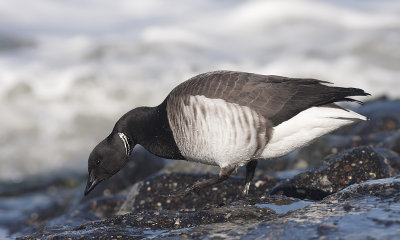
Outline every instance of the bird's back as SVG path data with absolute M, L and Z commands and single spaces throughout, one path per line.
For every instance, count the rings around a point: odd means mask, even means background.
M 369 95 L 362 90 L 355 88 L 345 88 L 329 86 L 329 82 L 313 79 L 292 78 L 270 75 L 263 75 L 243 72 L 229 71 L 217 71 L 200 74 L 186 81 L 179 85 L 170 93 L 169 97 L 174 98 L 185 98 L 188 96 L 204 96 L 210 99 L 222 99 L 227 102 L 249 107 L 254 110 L 273 123 L 275 126 L 289 119 L 304 110 L 314 106 L 319 106 L 335 102 L 346 101 L 355 101 L 348 96 L 364 96 Z

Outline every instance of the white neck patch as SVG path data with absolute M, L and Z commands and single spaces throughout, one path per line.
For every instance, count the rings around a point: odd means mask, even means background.
M 126 152 L 126 155 L 129 156 L 130 154 L 130 150 L 131 150 L 128 140 L 127 136 L 123 133 L 118 133 L 118 134 L 122 141 L 123 141 Z

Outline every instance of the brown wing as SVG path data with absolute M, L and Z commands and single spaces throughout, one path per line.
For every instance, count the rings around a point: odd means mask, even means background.
M 302 79 L 288 78 L 279 76 L 267 75 L 230 71 L 217 71 L 198 75 L 184 82 L 176 87 L 170 94 L 176 97 L 190 95 L 203 95 L 209 98 L 219 98 L 229 102 L 244 106 L 247 106 L 256 111 L 272 122 L 275 126 L 289 119 L 305 109 L 312 107 L 340 101 L 355 101 L 348 96 L 364 96 L 369 95 L 360 89 L 352 88 L 344 88 L 328 86 L 328 82 L 312 79 Z

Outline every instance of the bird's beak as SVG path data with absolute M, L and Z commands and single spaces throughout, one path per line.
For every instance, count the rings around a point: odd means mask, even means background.
M 98 180 L 94 179 L 93 173 L 92 171 L 89 175 L 86 187 L 84 193 L 85 196 L 90 193 L 93 189 L 99 182 Z

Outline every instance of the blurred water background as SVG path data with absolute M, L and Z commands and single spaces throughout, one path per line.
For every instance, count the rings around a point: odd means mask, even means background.
M 331 81 L 338 85 L 360 87 L 377 97 L 384 95 L 394 98 L 400 98 L 400 1 L 381 0 L 275 1 L 208 0 L 192 2 L 181 0 L 168 1 L 156 0 L 137 1 L 123 0 L 116 1 L 96 0 L 56 0 L 14 1 L 0 0 L 0 180 L 20 181 L 26 175 L 42 174 L 63 169 L 87 172 L 87 157 L 93 147 L 110 132 L 116 120 L 124 113 L 135 107 L 143 105 L 155 105 L 161 102 L 175 85 L 194 75 L 207 71 L 224 69 L 298 77 L 310 77 Z

